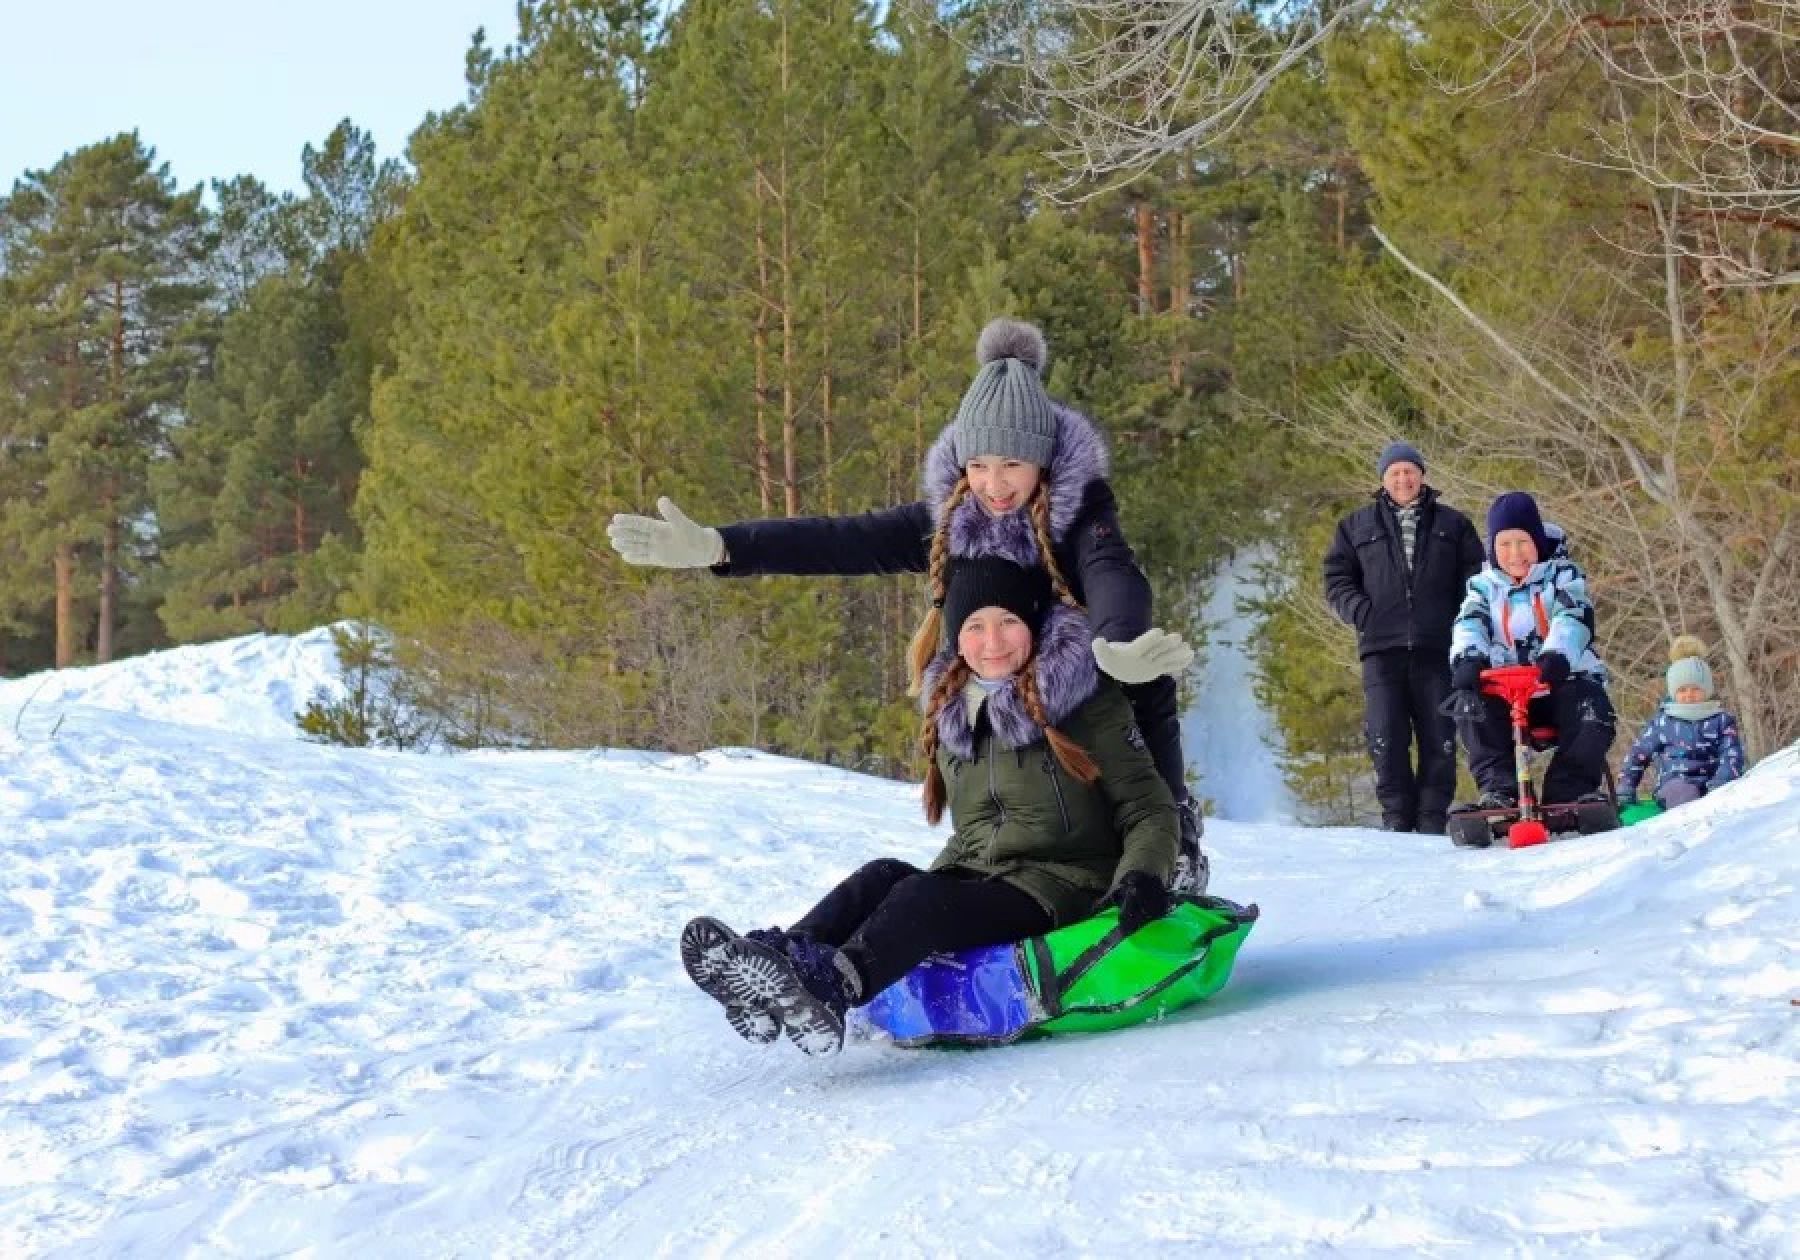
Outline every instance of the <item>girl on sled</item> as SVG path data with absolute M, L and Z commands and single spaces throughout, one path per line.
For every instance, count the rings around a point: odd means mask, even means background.
M 1056 596 L 1048 573 L 992 555 L 950 561 L 945 567 L 942 622 L 949 637 L 923 670 L 921 748 L 928 764 L 923 806 L 934 824 L 948 808 L 953 829 L 949 841 L 925 871 L 894 857 L 873 860 L 840 883 L 792 927 L 737 933 L 714 917 L 690 921 L 680 940 L 683 965 L 694 982 L 723 1006 L 732 1028 L 752 1042 L 770 1042 L 783 1033 L 807 1054 L 833 1053 L 842 1046 L 846 1009 L 866 1004 L 931 954 L 1025 939 L 1085 918 L 1103 905 L 1117 905 L 1124 934 L 1167 913 L 1178 840 L 1176 809 L 1119 686 L 1097 670 L 1086 616 Z

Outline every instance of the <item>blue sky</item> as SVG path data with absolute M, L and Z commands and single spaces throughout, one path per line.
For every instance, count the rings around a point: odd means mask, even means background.
M 68 151 L 135 127 L 182 187 L 248 172 L 278 191 L 299 188 L 301 148 L 320 141 L 346 116 L 374 135 L 381 157 L 403 157 L 405 140 L 427 113 L 464 100 L 463 58 L 475 28 L 486 27 L 490 46 L 503 47 L 516 34 L 515 0 L 314 0 L 307 4 L 246 0 L 0 0 L 0 196 L 27 170 L 49 167 Z

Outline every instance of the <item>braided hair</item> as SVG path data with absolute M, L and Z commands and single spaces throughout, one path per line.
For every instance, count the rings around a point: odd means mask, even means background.
M 972 672 L 959 654 L 943 672 L 926 705 L 918 743 L 927 768 L 922 799 L 927 820 L 934 825 L 941 820 L 947 800 L 947 788 L 936 757 L 940 741 L 938 722 L 939 713 L 947 702 L 960 702 L 961 693 Z
M 1015 685 L 1027 713 L 1044 732 L 1052 752 L 1063 771 L 1083 784 L 1093 784 L 1100 776 L 1099 766 L 1082 746 L 1050 724 L 1037 688 L 1035 672 L 1032 668 L 1036 658 L 1035 651 L 1017 676 Z

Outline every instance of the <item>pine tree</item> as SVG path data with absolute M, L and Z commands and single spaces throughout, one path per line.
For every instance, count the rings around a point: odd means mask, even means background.
M 8 355 L 22 379 L 5 441 L 25 493 L 8 498 L 0 525 L 11 561 L 6 598 L 13 608 L 33 605 L 44 568 L 52 572 L 57 666 L 72 664 L 85 637 L 76 623 L 76 584 L 84 565 L 97 571 L 98 596 L 93 644 L 98 661 L 112 659 L 120 613 L 121 573 L 133 565 L 136 542 L 127 532 L 148 506 L 147 472 L 196 354 L 194 319 L 207 290 L 200 272 L 205 242 L 198 188 L 182 194 L 133 132 L 77 151 L 46 172 L 33 172 L 16 185 L 3 213 L 9 323 Z
M 358 534 L 351 513 L 363 462 L 355 435 L 365 426 L 378 327 L 372 331 L 357 315 L 368 239 L 397 201 L 398 171 L 392 163 L 378 163 L 369 136 L 345 121 L 317 149 L 307 145 L 302 158 L 307 197 L 273 200 L 242 180 L 231 185 L 221 242 L 235 280 L 258 276 L 223 320 L 211 371 L 190 383 L 185 419 L 171 434 L 169 456 L 154 470 L 158 517 L 167 568 L 161 618 L 172 635 L 183 640 L 263 630 L 295 631 L 329 620 L 353 573 Z

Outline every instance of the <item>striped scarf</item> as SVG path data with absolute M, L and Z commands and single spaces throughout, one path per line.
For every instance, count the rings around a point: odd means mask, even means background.
M 1403 507 L 1390 503 L 1398 521 L 1405 561 L 1408 571 L 1412 570 L 1413 566 L 1418 524 L 1422 500 L 1416 498 L 1411 505 Z

